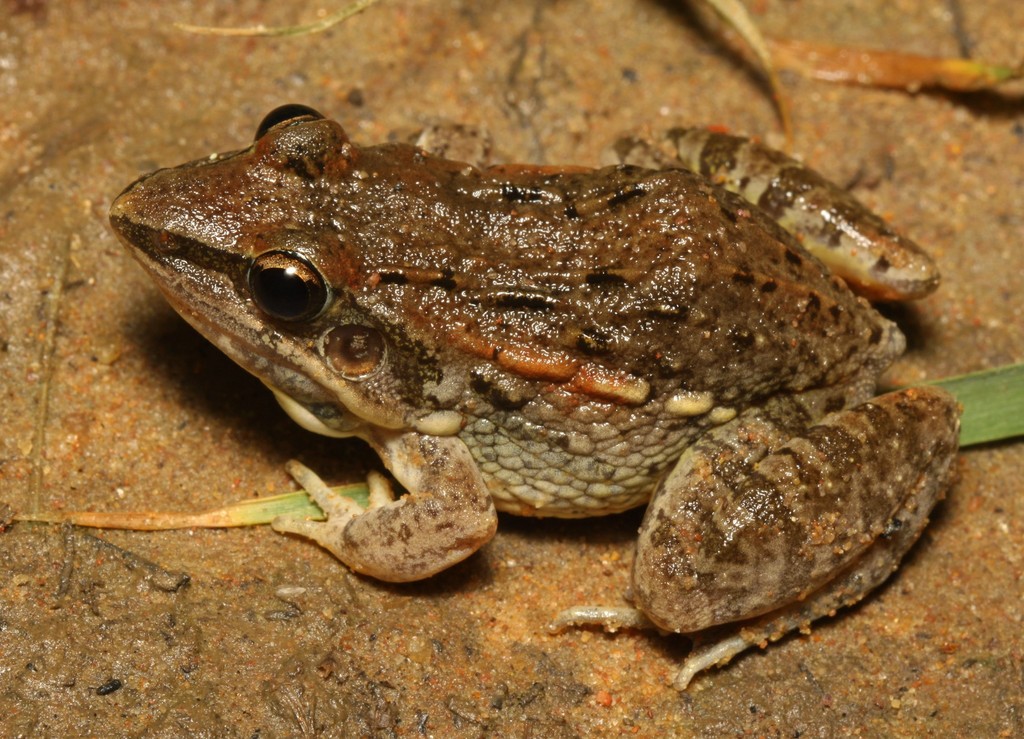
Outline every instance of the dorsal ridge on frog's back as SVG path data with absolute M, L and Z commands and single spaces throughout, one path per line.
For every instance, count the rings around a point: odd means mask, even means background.
M 427 320 L 434 332 L 434 337 L 452 349 L 493 364 L 504 371 L 527 380 L 564 385 L 566 390 L 625 405 L 639 405 L 650 398 L 650 385 L 646 381 L 627 372 L 611 369 L 575 353 L 555 347 L 539 347 L 535 341 L 524 340 L 512 334 L 498 336 L 481 331 L 479 322 L 471 319 L 463 321 L 450 316 L 440 329 L 438 323 Z M 469 275 L 456 275 L 450 270 L 428 270 L 404 268 L 394 268 L 380 273 L 374 282 L 378 285 L 394 285 L 409 288 L 441 289 L 448 293 L 467 293 L 469 285 L 479 288 L 478 282 Z M 558 298 L 546 293 L 507 289 L 480 293 L 484 298 L 476 303 L 477 309 L 485 301 L 494 312 L 543 312 L 560 309 Z

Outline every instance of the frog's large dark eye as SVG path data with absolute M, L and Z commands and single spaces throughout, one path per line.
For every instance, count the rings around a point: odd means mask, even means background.
M 386 348 L 385 340 L 380 332 L 371 327 L 358 324 L 345 324 L 333 328 L 324 334 L 322 341 L 322 352 L 332 367 L 347 379 L 353 380 L 365 377 L 382 365 Z
M 263 118 L 256 131 L 255 140 L 262 138 L 270 129 L 279 124 L 296 118 L 321 119 L 325 118 L 322 114 L 311 107 L 300 104 L 287 104 L 275 108 Z
M 252 296 L 258 307 L 272 317 L 287 321 L 298 321 L 313 318 L 325 308 L 330 298 L 330 292 L 323 277 L 307 260 L 292 252 L 286 251 L 269 251 L 258 256 L 249 269 L 248 280 Z

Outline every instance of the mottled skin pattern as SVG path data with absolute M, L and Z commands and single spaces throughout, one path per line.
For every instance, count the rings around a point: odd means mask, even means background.
M 862 295 L 874 300 L 904 300 L 924 297 L 938 287 L 939 275 L 930 257 L 914 242 L 896 231 L 847 192 L 785 154 L 748 139 L 697 129 L 672 129 L 659 143 L 630 138 L 620 140 L 616 146 L 618 160 L 654 168 L 685 167 L 742 196 L 789 231 L 799 235 L 801 244 Z
M 576 517 L 614 513 L 649 501 L 633 572 L 636 606 L 663 629 L 686 632 L 767 614 L 742 646 L 772 637 L 862 595 L 885 577 L 917 535 L 946 486 L 956 449 L 957 413 L 952 399 L 937 390 L 914 389 L 870 401 L 876 375 L 904 350 L 900 333 L 762 210 L 687 169 L 495 167 L 486 169 L 433 157 L 407 144 L 354 147 L 337 123 L 295 108 L 270 115 L 250 148 L 151 174 L 126 189 L 110 210 L 114 228 L 182 315 L 234 359 L 269 385 L 295 420 L 320 433 L 365 438 L 408 493 L 395 500 L 386 484 L 373 483 L 368 510 L 332 496 L 313 474 L 297 465 L 292 471 L 330 515 L 329 522 L 277 521 L 274 528 L 314 538 L 355 570 L 394 582 L 427 577 L 466 557 L 494 535 L 497 509 L 526 515 Z M 938 279 L 929 261 L 911 287 L 884 287 L 908 296 L 932 290 Z M 889 546 L 893 521 L 913 530 Z M 704 142 L 709 157 L 722 141 Z
M 956 429 L 956 412 L 945 396 L 931 389 L 890 395 L 829 416 L 807 429 L 809 423 L 821 415 L 813 396 L 775 401 L 710 432 L 689 448 L 659 490 L 644 521 L 634 571 L 635 598 L 656 623 L 673 630 L 694 631 L 764 613 L 814 592 L 848 562 L 853 562 L 887 530 L 901 507 L 919 508 L 923 517 L 943 490 L 950 456 L 957 446 L 952 432 L 939 440 L 917 434 L 922 426 L 935 425 Z M 688 489 L 687 499 L 662 492 L 677 486 Z M 715 506 L 694 506 L 694 500 L 715 500 Z M 917 487 L 929 490 L 920 497 Z

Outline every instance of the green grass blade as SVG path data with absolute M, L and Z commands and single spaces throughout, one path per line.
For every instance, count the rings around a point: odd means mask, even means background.
M 276 517 L 282 516 L 322 521 L 325 517 L 322 511 L 308 496 L 305 491 L 300 491 L 264 498 L 248 499 L 210 510 L 194 513 L 150 511 L 67 511 L 36 513 L 16 513 L 10 520 L 26 522 L 69 523 L 79 526 L 106 529 L 146 530 L 150 531 L 192 528 L 221 528 L 270 524 Z M 335 493 L 351 498 L 364 508 L 368 503 L 368 491 L 364 483 L 332 487 Z
M 951 392 L 963 406 L 960 442 L 961 447 L 1002 440 L 1024 435 L 1024 364 L 1017 364 L 926 383 L 939 386 Z

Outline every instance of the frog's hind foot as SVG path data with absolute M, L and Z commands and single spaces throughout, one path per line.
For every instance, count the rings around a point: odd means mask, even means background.
M 681 691 L 686 690 L 694 677 L 700 672 L 713 666 L 724 666 L 735 656 L 763 640 L 755 637 L 755 632 L 739 631 L 725 627 L 710 630 L 691 636 L 693 647 L 673 681 L 674 687 Z M 666 633 L 637 608 L 628 606 L 591 606 L 587 605 L 568 608 L 558 613 L 547 628 L 549 633 L 556 634 L 575 628 L 597 627 L 612 635 L 621 629 L 652 630 Z

